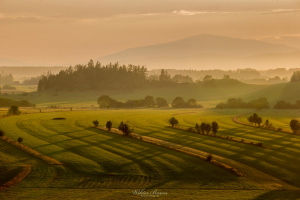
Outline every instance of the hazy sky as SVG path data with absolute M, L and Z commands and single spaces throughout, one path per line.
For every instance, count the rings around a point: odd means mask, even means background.
M 62 65 L 79 62 L 86 62 L 91 58 L 95 58 L 133 47 L 162 43 L 200 34 L 211 34 L 242 38 L 256 39 L 293 45 L 300 48 L 300 0 L 125 0 L 0 0 L 0 58 L 5 58 L 18 60 L 32 64 Z

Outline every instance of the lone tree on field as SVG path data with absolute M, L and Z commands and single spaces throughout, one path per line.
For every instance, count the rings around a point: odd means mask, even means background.
M 93 121 L 94 127 L 98 127 L 99 123 L 99 121 L 97 120 L 95 120 Z
M 247 119 L 250 125 L 251 124 L 252 126 L 253 122 L 253 116 L 248 117 Z
M 212 127 L 210 126 L 212 125 L 208 124 L 206 126 L 206 132 L 208 136 L 210 132 Z
M 213 121 L 212 124 L 212 131 L 214 134 L 215 136 L 217 132 L 219 128 L 219 127 L 217 122 Z
M 265 126 L 268 127 L 269 127 L 269 122 L 268 118 L 265 122 Z
M 290 126 L 294 134 L 296 134 L 300 129 L 300 125 L 298 120 L 294 119 L 293 118 L 290 122 Z
M 112 122 L 111 121 L 107 121 L 106 126 L 106 127 L 108 130 L 109 132 L 111 130 L 112 126 Z
M 18 106 L 16 106 L 12 105 L 9 109 L 8 114 L 11 115 L 19 115 L 21 113 Z
M 173 118 L 170 118 L 169 123 L 171 124 L 172 128 L 176 127 L 179 123 L 177 119 L 175 117 L 171 117 Z
M 18 142 L 21 143 L 23 142 L 23 138 L 19 137 L 21 138 L 18 138 Z
M 123 121 L 119 124 L 118 128 L 121 132 L 122 130 L 123 135 L 126 136 L 130 136 L 133 131 L 133 128 L 130 128 L 129 124 L 128 123 L 124 123 Z

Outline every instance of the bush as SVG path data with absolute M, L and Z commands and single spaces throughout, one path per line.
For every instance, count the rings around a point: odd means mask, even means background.
M 99 123 L 99 121 L 97 120 L 95 120 L 93 121 L 94 127 L 98 127 Z
M 19 115 L 21 113 L 18 106 L 14 106 L 12 105 L 9 110 L 8 113 L 8 115 Z
M 257 145 L 257 146 L 262 147 L 263 146 L 262 142 L 258 142 Z
M 282 131 L 282 128 L 279 128 L 276 130 L 281 131 Z
M 21 143 L 23 142 L 23 138 L 19 137 L 21 138 L 18 138 L 18 142 Z
M 121 122 L 118 127 L 119 130 L 122 131 L 124 136 L 131 136 L 132 132 L 133 132 L 133 128 L 130 127 L 128 123 Z
M 194 128 L 190 127 L 186 129 L 188 130 L 186 131 L 192 132 L 196 132 Z
M 0 131 L 0 137 L 5 135 L 5 132 L 1 130 Z
M 213 157 L 213 155 L 211 154 L 207 154 L 206 159 L 206 161 L 211 161 Z

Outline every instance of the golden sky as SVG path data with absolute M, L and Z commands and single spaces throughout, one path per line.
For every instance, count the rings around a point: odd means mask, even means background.
M 300 48 L 300 0 L 125 0 L 0 0 L 0 58 L 14 59 L 35 65 L 60 65 L 73 64 L 79 62 L 86 62 L 91 58 L 95 58 L 133 47 L 163 43 L 201 34 L 210 34 L 241 38 L 255 39 L 291 45 Z

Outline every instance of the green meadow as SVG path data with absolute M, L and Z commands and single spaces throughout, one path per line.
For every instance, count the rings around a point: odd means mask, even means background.
M 289 130 L 289 121 L 294 118 L 300 119 L 299 110 L 279 110 L 267 109 L 258 111 L 251 109 L 214 109 L 215 105 L 232 97 L 241 97 L 247 101 L 263 96 L 267 97 L 272 107 L 278 100 L 288 99 L 292 102 L 298 99 L 298 93 L 285 91 L 291 86 L 287 84 L 261 86 L 245 84 L 241 86 L 218 88 L 189 87 L 184 85 L 178 88 L 165 88 L 140 91 L 124 91 L 118 95 L 111 91 L 98 93 L 92 92 L 63 92 L 31 93 L 25 97 L 15 94 L 9 94 L 4 97 L 26 99 L 37 104 L 37 108 L 21 108 L 22 115 L 0 118 L 0 130 L 4 131 L 6 136 L 16 141 L 19 137 L 23 138 L 22 144 L 44 155 L 59 161 L 63 165 L 50 165 L 4 141 L 0 140 L 1 185 L 8 181 L 21 171 L 23 165 L 31 165 L 31 171 L 25 179 L 8 189 L 0 191 L 0 199 L 19 199 L 23 198 L 52 199 L 140 199 L 142 195 L 133 195 L 134 190 L 158 191 L 167 193 L 159 197 L 163 199 L 193 199 L 197 198 L 210 199 L 293 199 L 300 198 L 300 157 L 300 136 L 276 131 L 241 125 L 234 122 L 232 118 L 238 115 L 240 121 L 247 123 L 247 116 L 256 111 L 264 120 L 268 119 L 274 126 Z M 174 109 L 170 108 L 160 109 L 103 109 L 97 108 L 96 98 L 105 93 L 118 100 L 139 99 L 149 94 L 166 98 L 170 104 L 177 95 L 186 98 L 195 98 L 205 107 L 200 109 Z M 241 177 L 211 163 L 185 153 L 114 133 L 92 127 L 94 120 L 99 120 L 99 127 L 104 127 L 107 121 L 111 120 L 115 129 L 122 120 L 133 127 L 133 133 L 177 144 L 212 155 L 215 159 L 243 173 Z M 218 122 L 220 128 L 216 134 L 222 138 L 189 132 L 184 130 L 203 122 L 211 124 L 212 120 Z M 167 121 L 172 117 L 178 119 L 180 129 L 173 129 Z M 244 143 L 239 141 L 246 141 L 253 144 L 262 143 L 266 148 Z M 8 108 L 1 108 L 0 114 L 5 115 Z M 59 109 L 47 109 L 52 105 L 59 105 Z M 53 118 L 65 118 L 65 120 L 53 120 Z M 74 107 L 72 112 L 68 107 Z M 293 88 L 300 88 L 299 84 Z

